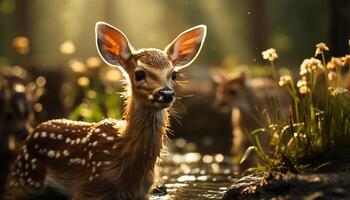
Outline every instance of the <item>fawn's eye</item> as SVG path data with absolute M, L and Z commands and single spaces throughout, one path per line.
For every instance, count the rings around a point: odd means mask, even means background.
M 177 77 L 177 72 L 175 71 L 173 71 L 172 76 L 172 80 L 174 80 L 175 81 Z
M 146 74 L 145 73 L 143 70 L 137 70 L 139 71 L 135 71 L 135 81 L 140 81 L 144 79 L 145 79 Z

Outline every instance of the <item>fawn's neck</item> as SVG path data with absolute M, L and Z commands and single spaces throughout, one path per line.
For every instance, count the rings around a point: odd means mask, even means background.
M 124 113 L 124 118 L 126 121 L 126 126 L 124 130 L 125 144 L 123 151 L 129 155 L 131 159 L 137 162 L 144 161 L 148 161 L 151 168 L 160 154 L 162 146 L 163 137 L 166 135 L 168 123 L 168 114 L 166 109 L 160 110 L 151 109 L 139 104 L 132 98 L 128 98 L 126 107 Z
M 259 114 L 256 106 L 257 104 L 256 100 L 257 98 L 253 90 L 252 86 L 248 81 L 245 88 L 244 89 L 246 93 L 245 94 L 245 100 L 240 102 L 237 106 L 232 109 L 231 116 L 234 120 L 234 118 L 238 118 L 239 120 L 240 121 L 235 123 L 240 123 L 240 125 L 238 125 L 246 128 L 249 127 L 248 130 L 249 131 L 256 129 L 258 126 L 257 118 Z

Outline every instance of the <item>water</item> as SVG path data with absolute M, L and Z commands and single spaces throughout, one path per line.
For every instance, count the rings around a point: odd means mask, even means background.
M 187 145 L 180 145 L 180 148 L 175 142 L 175 148 L 170 147 L 170 152 L 168 155 L 164 156 L 159 169 L 159 176 L 162 178 L 157 182 L 166 186 L 168 195 L 158 196 L 153 195 L 151 199 L 154 200 L 181 199 L 221 199 L 222 195 L 233 182 L 231 159 L 229 156 L 225 156 L 221 154 L 204 154 L 194 151 L 187 151 L 192 150 L 196 148 L 187 148 Z

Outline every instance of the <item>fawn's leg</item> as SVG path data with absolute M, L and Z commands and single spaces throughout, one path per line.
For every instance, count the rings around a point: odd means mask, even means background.
M 7 183 L 6 190 L 4 198 L 6 200 L 19 200 L 26 199 L 29 195 L 40 191 L 43 187 L 46 174 L 46 169 L 45 162 L 40 160 L 35 156 L 29 152 L 25 145 L 17 158 L 13 166 L 12 172 L 9 177 Z

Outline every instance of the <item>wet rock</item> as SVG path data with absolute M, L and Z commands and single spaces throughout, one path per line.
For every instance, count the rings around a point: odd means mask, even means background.
M 350 199 L 350 173 L 348 172 L 323 174 L 311 174 L 299 175 L 287 173 L 288 174 L 274 173 L 258 173 L 243 177 L 235 182 L 224 195 L 222 199 L 294 199 L 303 199 L 307 200 L 326 199 Z

